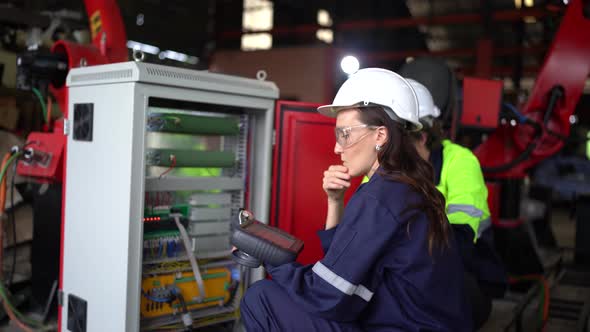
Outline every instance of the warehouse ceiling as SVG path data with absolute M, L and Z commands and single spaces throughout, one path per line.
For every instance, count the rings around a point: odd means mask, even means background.
M 411 57 L 423 55 L 429 52 L 444 58 L 459 71 L 469 72 L 474 70 L 478 40 L 485 38 L 491 40 L 496 51 L 492 58 L 493 74 L 498 77 L 532 74 L 538 70 L 556 27 L 564 5 L 559 1 L 555 2 L 562 7 L 547 11 L 548 1 L 518 0 L 411 0 L 407 1 L 373 0 L 360 1 L 352 0 L 331 1 L 291 0 L 251 0 L 263 7 L 265 2 L 273 8 L 273 20 L 272 47 L 324 44 L 316 38 L 318 9 L 326 9 L 332 18 L 333 42 L 337 47 L 356 52 L 372 65 L 396 67 Z M 202 60 L 199 66 L 206 66 L 206 60 L 215 49 L 240 48 L 244 0 L 209 0 L 205 1 L 183 0 L 118 0 L 125 24 L 128 39 L 155 46 L 162 50 L 172 50 L 195 56 Z M 0 31 L 4 34 L 15 26 L 26 28 L 22 23 L 23 19 L 32 24 L 49 24 L 49 15 L 62 12 L 65 24 L 73 30 L 85 28 L 87 19 L 82 0 L 4 0 L 0 5 Z M 5 35 L 2 41 L 5 48 L 15 47 Z
M 493 64 L 502 75 L 506 75 L 507 69 L 518 66 L 520 62 L 526 68 L 528 73 L 537 72 L 557 26 L 559 15 L 547 9 L 547 2 L 503 0 L 486 1 L 448 0 L 439 1 L 421 0 L 407 1 L 413 17 L 449 17 L 453 15 L 470 14 L 479 14 L 481 18 L 480 22 L 475 24 L 452 24 L 423 26 L 429 51 L 440 52 L 470 48 L 476 48 L 478 40 L 482 38 L 490 38 L 493 42 L 494 48 L 506 50 L 519 47 L 535 49 L 525 54 L 521 52 L 501 52 L 505 54 L 496 54 L 493 60 Z M 475 56 L 450 59 L 456 67 L 468 67 L 474 65 Z M 519 11 L 529 13 L 530 15 L 523 14 L 520 20 L 502 20 L 494 18 L 494 13 L 498 16 L 503 13 L 515 13 Z M 533 5 L 526 8 L 526 4 Z

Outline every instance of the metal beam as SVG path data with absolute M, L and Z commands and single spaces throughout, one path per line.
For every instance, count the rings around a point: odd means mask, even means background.
M 514 72 L 514 68 L 511 66 L 495 66 L 491 67 L 491 74 L 486 78 L 495 77 L 511 77 Z M 466 67 L 461 67 L 456 70 L 456 74 L 464 76 L 477 76 L 477 71 L 476 67 L 472 66 Z M 528 66 L 522 68 L 523 76 L 533 76 L 540 72 L 540 66 Z
M 457 14 L 429 17 L 416 17 L 398 18 L 379 20 L 362 20 L 336 23 L 332 28 L 337 31 L 384 29 L 394 29 L 415 27 L 420 26 L 443 25 L 470 24 L 480 24 L 482 19 L 481 14 L 477 13 L 472 13 L 468 14 Z M 257 30 L 225 31 L 220 33 L 219 36 L 224 39 L 239 38 L 242 34 L 251 33 L 269 33 L 275 36 L 281 35 L 300 34 L 315 34 L 318 29 L 327 28 L 314 24 L 306 24 L 304 25 L 275 27 L 270 30 Z M 538 8 L 528 8 L 519 10 L 508 10 L 498 11 L 491 14 L 491 22 L 514 22 L 523 20 L 526 17 L 534 17 L 538 19 L 548 16 L 558 16 L 561 12 L 550 11 Z
M 30 26 L 45 27 L 49 26 L 51 21 L 50 17 L 16 8 L 4 7 L 0 9 L 0 22 L 12 24 L 22 26 Z
M 411 57 L 430 56 L 454 58 L 471 57 L 475 56 L 478 48 L 457 49 L 451 49 L 435 51 L 423 50 L 393 51 L 360 53 L 354 52 L 364 61 L 370 62 L 373 61 L 381 61 L 402 60 Z M 535 45 L 537 46 L 523 47 L 510 47 L 494 48 L 493 51 L 494 56 L 505 56 L 519 54 L 538 54 L 546 51 L 547 47 L 542 45 Z M 346 51 L 342 50 L 341 53 L 347 53 Z

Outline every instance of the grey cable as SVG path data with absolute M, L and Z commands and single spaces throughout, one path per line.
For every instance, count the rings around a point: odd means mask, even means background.
M 177 227 L 179 230 L 189 259 L 196 283 L 199 290 L 199 295 L 197 299 L 198 302 L 202 302 L 205 297 L 205 288 L 204 284 L 191 244 L 188 234 L 185 228 L 181 223 L 179 214 L 172 214 L 169 216 L 173 217 Z

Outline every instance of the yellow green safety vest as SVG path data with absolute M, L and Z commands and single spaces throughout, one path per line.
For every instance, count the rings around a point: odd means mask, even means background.
M 443 149 L 443 160 L 439 184 L 435 187 L 444 195 L 446 202 L 446 211 L 450 224 L 461 225 L 468 224 L 474 232 L 474 243 L 486 229 L 491 228 L 491 221 L 487 198 L 488 194 L 480 164 L 477 158 L 470 150 L 448 140 L 442 141 Z M 368 177 L 364 176 L 363 183 L 368 181 Z
M 443 160 L 440 181 L 436 188 L 444 195 L 446 202 L 446 208 L 447 216 L 451 224 L 468 224 L 474 232 L 475 236 L 474 241 L 487 229 L 491 227 L 491 222 L 490 213 L 487 201 L 488 194 L 480 164 L 477 158 L 470 150 L 448 140 L 442 141 L 443 149 Z

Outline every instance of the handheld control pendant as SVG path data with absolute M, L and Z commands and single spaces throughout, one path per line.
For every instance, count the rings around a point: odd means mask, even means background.
M 236 221 L 232 223 L 232 229 L 230 243 L 237 248 L 232 254 L 232 258 L 238 263 L 247 267 L 254 268 L 259 266 L 263 263 L 268 264 L 273 266 L 277 266 L 294 261 L 303 248 L 303 241 L 275 227 L 270 226 L 255 220 L 251 212 L 242 209 L 238 214 Z

